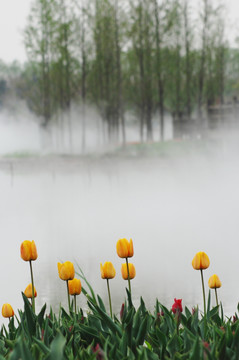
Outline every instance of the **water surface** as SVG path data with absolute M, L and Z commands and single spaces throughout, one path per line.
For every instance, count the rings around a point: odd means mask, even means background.
M 116 255 L 116 243 L 118 239 L 124 237 L 133 239 L 135 254 L 131 260 L 136 266 L 136 277 L 132 282 L 133 300 L 137 307 L 141 294 L 149 308 L 153 310 L 156 297 L 165 305 L 171 306 L 175 297 L 183 299 L 183 304 L 190 308 L 197 304 L 202 308 L 200 273 L 192 269 L 191 260 L 196 252 L 204 251 L 209 255 L 211 262 L 210 268 L 205 271 L 205 282 L 214 273 L 218 274 L 223 284 L 218 294 L 228 316 L 235 312 L 239 297 L 239 289 L 237 282 L 239 267 L 238 263 L 239 213 L 239 166 L 236 155 L 226 151 L 224 146 L 219 146 L 216 151 L 190 152 L 184 156 L 131 158 L 120 156 L 104 156 L 97 158 L 68 157 L 52 156 L 20 159 L 4 158 L 0 160 L 0 187 L 1 191 L 0 212 L 1 225 L 0 230 L 2 249 L 0 253 L 1 283 L 1 303 L 10 302 L 15 310 L 23 307 L 21 293 L 30 281 L 29 264 L 20 259 L 20 243 L 26 239 L 34 239 L 37 245 L 39 257 L 33 264 L 38 295 L 36 305 L 38 311 L 45 302 L 57 310 L 61 302 L 66 307 L 66 284 L 58 278 L 57 262 L 69 260 L 80 265 L 95 290 L 107 302 L 106 282 L 100 278 L 100 262 L 112 261 L 116 269 L 117 277 L 110 282 L 113 301 L 113 312 L 118 313 L 125 298 L 125 289 L 128 281 L 122 281 L 120 271 L 122 260 Z M 78 298 L 78 304 L 85 308 L 86 304 L 82 293 Z

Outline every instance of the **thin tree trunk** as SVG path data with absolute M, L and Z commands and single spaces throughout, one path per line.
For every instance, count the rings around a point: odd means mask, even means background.
M 143 142 L 143 132 L 145 116 L 145 82 L 144 61 L 143 39 L 142 26 L 143 26 L 142 21 L 142 0 L 139 0 L 140 11 L 139 14 L 139 49 L 137 52 L 139 61 L 140 79 L 140 91 L 141 95 L 140 114 L 140 134 L 141 142 Z
M 86 93 L 86 58 L 85 39 L 85 17 L 83 11 L 82 12 L 82 22 L 83 20 L 82 27 L 81 45 L 82 47 L 82 153 L 86 152 L 85 151 L 86 139 L 85 118 L 85 113 Z
M 204 11 L 203 24 L 202 43 L 201 57 L 199 73 L 199 80 L 198 99 L 198 109 L 199 119 L 203 118 L 202 117 L 202 113 L 203 95 L 204 86 L 205 74 L 206 52 L 206 42 L 207 36 L 208 16 L 208 0 L 204 0 Z
M 123 145 L 125 145 L 126 141 L 125 121 L 123 105 L 122 94 L 122 80 L 121 59 L 121 52 L 119 40 L 119 34 L 118 9 L 118 0 L 115 0 L 115 31 L 116 51 L 116 56 L 117 76 L 117 81 L 118 97 L 117 102 L 118 100 L 118 105 L 119 111 L 118 109 L 120 120 L 121 120 L 122 136 Z
M 187 102 L 186 100 L 187 116 L 188 120 L 192 119 L 191 118 L 192 109 L 191 100 L 191 82 L 192 74 L 191 69 L 190 50 L 190 42 L 189 38 L 190 32 L 188 22 L 188 0 L 185 0 L 183 13 L 184 17 L 184 22 L 185 40 L 186 60 L 186 94 Z
M 156 35 L 156 64 L 157 82 L 158 86 L 159 106 L 159 114 L 160 124 L 159 139 L 160 141 L 164 141 L 164 134 L 165 130 L 164 121 L 164 86 L 162 73 L 162 69 L 161 48 L 161 36 L 160 29 L 159 10 L 157 0 L 154 0 L 155 13 Z

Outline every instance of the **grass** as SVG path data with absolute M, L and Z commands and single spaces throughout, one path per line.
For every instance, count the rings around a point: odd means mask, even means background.
M 175 139 L 162 142 L 146 142 L 142 143 L 138 142 L 130 142 L 125 145 L 116 146 L 110 149 L 103 152 L 99 152 L 87 153 L 83 155 L 79 154 L 72 154 L 68 153 L 62 154 L 56 154 L 52 153 L 46 154 L 46 156 L 75 157 L 81 157 L 85 158 L 110 156 L 123 157 L 152 157 L 183 156 L 195 152 L 200 153 L 204 153 L 209 151 L 213 151 L 219 147 L 221 143 L 217 140 L 208 139 Z M 25 158 L 40 157 L 42 154 L 28 151 L 21 151 L 17 152 L 9 153 L 3 155 L 3 158 L 14 158 L 18 159 Z

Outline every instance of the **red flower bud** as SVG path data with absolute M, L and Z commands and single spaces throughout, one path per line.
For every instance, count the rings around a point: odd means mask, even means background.
M 124 314 L 124 309 L 125 305 L 123 302 L 120 312 L 120 316 L 121 322 Z
M 93 353 L 96 353 L 96 359 L 99 360 L 103 360 L 104 358 L 104 353 L 102 349 L 101 349 L 99 344 L 97 343 L 95 347 L 92 349 Z
M 177 313 L 181 313 L 183 311 L 182 306 L 182 299 L 176 299 L 175 297 L 174 302 L 174 304 L 172 306 L 172 311 L 174 314 Z
M 210 349 L 210 346 L 208 342 L 204 341 L 203 340 L 203 344 L 204 348 L 209 349 Z

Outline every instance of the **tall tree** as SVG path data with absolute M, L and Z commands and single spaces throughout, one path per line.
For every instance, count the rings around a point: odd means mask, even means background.
M 186 92 L 186 111 L 188 120 L 192 119 L 191 118 L 192 110 L 192 80 L 193 82 L 192 75 L 193 77 L 192 70 L 192 46 L 193 32 L 189 22 L 190 22 L 189 11 L 189 7 L 188 0 L 184 0 L 183 9 L 183 16 L 184 34 L 184 38 L 185 58 L 186 56 L 185 63 L 185 68 L 186 78 L 185 82 Z
M 28 20 L 28 24 L 25 30 L 25 44 L 30 61 L 37 70 L 35 75 L 39 84 L 39 93 L 40 97 L 37 102 L 41 104 L 38 107 L 39 116 L 41 114 L 44 120 L 43 125 L 47 125 L 52 115 L 52 102 L 51 79 L 50 73 L 51 53 L 51 41 L 53 32 L 54 24 L 52 20 L 53 16 L 52 9 L 53 11 L 53 0 L 35 0 L 32 6 Z M 38 63 L 38 67 L 34 65 Z
M 140 98 L 137 102 L 139 107 L 140 127 L 140 137 L 142 142 L 144 138 L 144 127 L 146 124 L 146 136 L 148 141 L 153 140 L 153 122 L 152 124 L 153 106 L 153 67 L 152 61 L 153 53 L 153 30 L 151 25 L 152 21 L 151 15 L 153 14 L 151 1 L 138 0 L 136 4 L 132 4 L 131 8 L 132 16 L 131 35 L 133 47 L 136 56 L 137 62 L 140 92 L 139 93 Z
M 201 15 L 202 28 L 201 33 L 201 50 L 199 66 L 198 81 L 198 113 L 200 120 L 202 117 L 202 107 L 204 98 L 203 96 L 205 80 L 206 72 L 206 66 L 207 52 L 208 46 L 209 26 L 209 22 L 211 13 L 210 8 L 209 0 L 202 0 L 203 9 Z
M 163 34 L 163 30 L 161 24 L 162 19 L 160 18 L 161 8 L 163 7 L 160 7 L 157 0 L 154 0 L 154 4 L 155 26 L 155 30 L 156 52 L 156 74 L 157 78 L 158 98 L 159 109 L 160 119 L 160 130 L 159 137 L 161 141 L 163 141 L 165 137 L 164 111 L 164 79 L 163 75 L 162 56 L 162 48 Z

